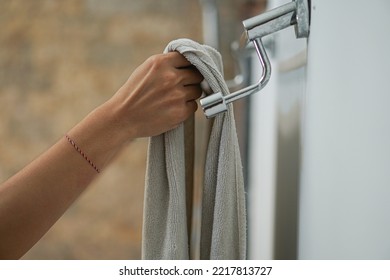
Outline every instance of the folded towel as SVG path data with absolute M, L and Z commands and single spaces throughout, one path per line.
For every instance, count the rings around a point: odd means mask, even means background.
M 232 105 L 226 113 L 216 116 L 213 120 L 207 152 L 204 175 L 204 184 L 202 210 L 202 221 L 200 259 L 246 259 L 246 221 L 245 196 L 241 161 Z M 184 145 L 184 128 L 181 124 L 178 128 L 150 139 L 146 175 L 142 248 L 142 259 L 189 259 L 189 250 L 187 226 Z M 220 54 L 214 49 L 187 39 L 179 39 L 169 43 L 164 52 L 177 51 L 184 55 L 188 61 L 198 69 L 208 83 L 213 92 L 222 92 L 225 96 L 229 91 L 223 77 L 223 66 Z

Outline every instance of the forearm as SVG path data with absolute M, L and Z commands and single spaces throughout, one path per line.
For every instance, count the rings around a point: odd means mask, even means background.
M 201 96 L 200 82 L 204 78 L 189 63 L 184 57 L 177 53 L 170 53 L 151 57 L 137 69 L 111 99 L 88 115 L 85 119 L 68 132 L 69 142 L 64 136 L 56 144 L 27 166 L 0 186 L 0 258 L 19 258 L 38 241 L 98 174 L 97 170 L 103 170 L 112 158 L 120 151 L 122 147 L 132 139 L 157 135 L 176 127 L 193 113 L 197 107 L 195 100 Z M 89 158 L 90 162 L 75 148 L 75 144 Z
M 39 240 L 44 234 L 61 216 L 66 210 L 98 174 L 96 171 L 68 141 L 64 136 L 57 143 L 18 173 L 5 182 L 0 188 L 0 258 L 12 259 L 19 258 Z M 116 129 L 114 120 L 115 116 L 107 111 L 106 107 L 103 106 L 93 112 L 67 133 L 91 160 L 102 170 L 121 148 L 126 141 L 124 136 Z

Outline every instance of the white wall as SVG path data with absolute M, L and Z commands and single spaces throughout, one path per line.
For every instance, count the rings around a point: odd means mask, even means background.
M 390 2 L 386 0 L 358 1 L 320 0 L 312 0 L 312 17 L 308 53 L 307 89 L 305 99 L 303 142 L 303 155 L 300 190 L 299 259 L 390 259 L 390 57 Z
M 249 159 L 248 186 L 248 258 L 251 259 L 272 259 L 274 254 L 274 242 L 275 176 L 276 154 L 276 100 L 275 77 L 273 74 L 268 84 L 262 91 L 251 96 L 250 109 L 250 116 L 251 120 L 249 130 L 249 148 L 248 161 Z M 253 59 L 252 80 L 253 82 L 257 81 L 261 72 L 260 66 L 257 62 L 258 58 L 254 55 Z

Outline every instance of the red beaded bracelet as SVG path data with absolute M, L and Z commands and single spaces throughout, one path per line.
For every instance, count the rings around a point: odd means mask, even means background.
M 75 149 L 81 155 L 82 155 L 85 160 L 95 169 L 97 173 L 100 173 L 100 170 L 88 157 L 77 145 L 66 133 L 65 137 L 68 141 Z

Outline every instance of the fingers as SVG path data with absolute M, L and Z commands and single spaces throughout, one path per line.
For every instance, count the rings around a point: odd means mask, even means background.
M 192 66 L 192 67 L 185 68 L 179 69 L 177 70 L 179 75 L 181 76 L 181 81 L 182 85 L 186 86 L 193 85 L 200 85 L 200 84 L 204 79 L 204 78 L 196 68 Z
M 189 62 L 183 55 L 175 51 L 173 52 L 169 52 L 165 54 L 160 55 L 159 62 L 164 62 L 171 66 L 171 67 L 175 68 L 177 76 L 179 77 L 179 83 L 185 86 L 190 85 L 194 85 L 199 84 L 203 81 L 203 77 L 196 67 Z
M 172 56 L 172 63 L 182 77 L 182 82 L 184 86 L 200 84 L 203 80 L 204 78 L 197 68 L 189 62 L 187 60 L 184 56 L 179 53 L 175 52 L 171 52 Z
M 192 114 L 195 113 L 198 108 L 198 105 L 196 101 L 189 101 L 189 103 L 188 101 L 186 105 L 187 107 L 189 112 L 188 117 Z
M 173 52 L 169 52 L 164 55 L 171 61 L 173 67 L 178 68 L 178 69 L 188 67 L 192 65 L 183 55 L 175 51 Z
M 202 89 L 201 89 L 200 85 L 190 85 L 186 86 L 184 90 L 185 90 L 185 94 L 187 102 L 188 101 L 192 101 L 196 100 L 201 97 L 202 93 Z

